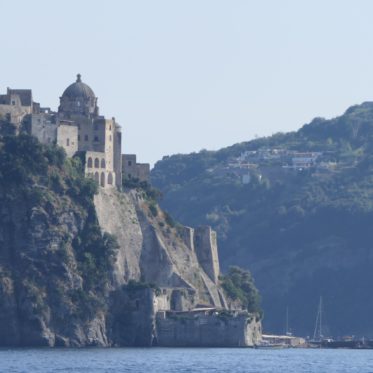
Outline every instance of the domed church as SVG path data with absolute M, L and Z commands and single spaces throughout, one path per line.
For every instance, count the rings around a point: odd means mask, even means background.
M 58 110 L 58 117 L 60 122 L 77 127 L 77 151 L 85 151 L 86 163 L 86 174 L 95 178 L 98 183 L 103 187 L 108 186 L 121 185 L 121 127 L 116 123 L 115 118 L 107 119 L 103 116 L 99 116 L 99 109 L 97 105 L 97 98 L 91 88 L 86 84 L 82 82 L 81 75 L 77 74 L 77 81 L 67 87 L 60 98 L 60 104 Z M 67 141 L 62 141 L 62 143 L 67 143 Z
M 77 152 L 83 152 L 85 159 L 85 174 L 95 179 L 100 186 L 105 188 L 117 186 L 122 187 L 122 175 L 128 179 L 132 178 L 142 181 L 149 181 L 150 164 L 137 163 L 135 154 L 121 154 L 121 128 L 114 118 L 108 119 L 99 114 L 98 100 L 93 90 L 82 81 L 82 77 L 78 73 L 76 81 L 67 87 L 60 98 L 60 104 L 57 112 L 53 112 L 50 108 L 42 107 L 32 99 L 32 91 L 23 89 L 7 89 L 7 93 L 0 96 L 0 117 L 6 118 L 10 122 L 14 124 L 16 133 L 25 131 L 34 136 L 41 142 L 46 144 L 55 143 L 64 148 L 68 157 L 72 157 Z

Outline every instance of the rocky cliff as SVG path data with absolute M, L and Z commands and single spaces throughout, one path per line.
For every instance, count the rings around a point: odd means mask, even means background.
M 114 189 L 98 189 L 94 181 L 84 178 L 79 158 L 67 159 L 60 148 L 42 146 L 32 137 L 21 135 L 0 138 L 0 346 L 151 346 L 156 335 L 156 312 L 162 310 L 183 311 L 203 306 L 218 308 L 226 307 L 227 301 L 218 279 L 217 252 L 213 233 L 210 228 L 201 228 L 195 233 L 192 229 L 174 225 L 142 189 L 119 192 Z M 205 271 L 198 260 L 202 253 Z M 212 257 L 211 266 L 206 266 L 208 257 Z

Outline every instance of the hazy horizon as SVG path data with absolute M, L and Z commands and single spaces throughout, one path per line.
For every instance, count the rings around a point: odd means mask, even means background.
M 198 151 L 204 148 L 214 150 L 260 136 L 297 129 L 317 116 L 329 118 L 342 114 L 349 106 L 373 99 L 373 54 L 370 37 L 373 33 L 373 25 L 370 19 L 373 9 L 373 3 L 366 1 L 315 1 L 308 3 L 294 1 L 202 1 L 175 2 L 171 1 L 101 1 L 51 3 L 40 0 L 30 2 L 2 2 L 3 29 L 9 31 L 2 44 L 0 94 L 8 88 L 32 88 L 35 101 L 56 110 L 63 90 L 75 80 L 77 72 L 82 74 L 82 80 L 92 87 L 97 97 L 101 113 L 108 117 L 115 117 L 122 126 L 123 136 L 123 152 L 138 154 L 139 161 L 154 163 L 165 155 Z

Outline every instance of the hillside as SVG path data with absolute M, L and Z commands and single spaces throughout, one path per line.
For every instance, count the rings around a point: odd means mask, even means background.
M 373 103 L 367 102 L 350 108 L 342 116 L 329 120 L 317 118 L 296 132 L 276 134 L 272 136 L 234 145 L 225 149 L 165 157 L 157 163 L 152 171 L 152 183 L 163 192 L 162 206 L 184 225 L 210 224 L 218 231 L 220 255 L 223 268 L 236 263 L 251 270 L 263 299 L 265 331 L 284 333 L 286 307 L 289 307 L 289 323 L 294 333 L 312 336 L 319 297 L 323 296 L 325 312 L 325 334 L 342 335 L 351 334 L 373 336 L 373 298 L 370 291 L 373 281 L 373 232 L 371 228 L 373 219 Z

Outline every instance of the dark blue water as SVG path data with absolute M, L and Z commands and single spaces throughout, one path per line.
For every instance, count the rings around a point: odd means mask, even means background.
M 239 373 L 243 372 L 294 373 L 303 372 L 320 373 L 327 372 L 350 373 L 373 373 L 373 350 L 347 350 L 301 349 L 264 350 L 242 349 L 177 349 L 167 348 L 139 349 L 119 349 L 20 349 L 0 350 L 0 372 L 10 373 L 15 372 L 44 372 L 94 372 L 144 372 L 148 373 L 189 372 L 228 372 Z

